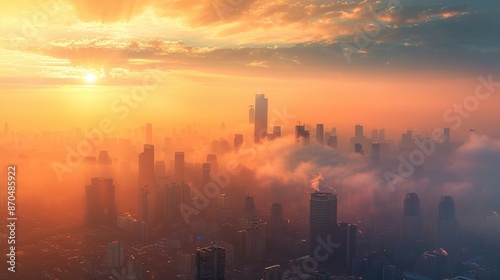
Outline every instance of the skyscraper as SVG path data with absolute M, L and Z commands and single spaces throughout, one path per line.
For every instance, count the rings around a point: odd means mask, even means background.
M 295 128 L 295 137 L 297 142 L 302 142 L 300 143 L 306 144 L 309 142 L 310 138 L 310 133 L 308 129 L 307 131 L 305 125 L 303 125 L 299 123 Z
M 404 206 L 402 222 L 402 240 L 405 245 L 414 245 L 417 240 L 421 240 L 422 236 L 422 224 L 420 210 L 420 199 L 416 193 L 407 193 L 404 200 Z
M 123 266 L 124 264 L 124 249 L 120 242 L 116 241 L 114 241 L 107 244 L 106 257 L 106 266 L 109 268 L 119 268 Z
M 154 145 L 145 144 L 143 152 L 139 154 L 139 173 L 138 180 L 139 188 L 142 188 L 146 186 L 150 188 L 154 187 L 155 183 L 154 164 Z
M 147 123 L 146 126 L 146 144 L 151 144 L 151 145 L 153 144 L 152 135 L 152 125 L 151 123 Z
M 237 151 L 243 144 L 243 135 L 241 134 L 235 134 L 234 139 L 234 147 Z
M 203 163 L 202 166 L 202 182 L 201 189 L 205 188 L 210 181 L 211 165 L 210 163 Z
M 116 223 L 115 188 L 113 183 L 113 179 L 109 178 L 100 177 L 91 179 L 91 184 L 86 186 L 85 193 L 85 219 L 88 225 L 100 225 L 105 224 L 107 225 Z
M 249 108 L 249 124 L 254 124 L 255 122 L 255 107 L 254 105 L 250 105 Z
M 345 223 L 338 223 L 337 227 L 334 241 L 339 244 L 339 247 L 333 251 L 335 263 L 339 264 L 346 269 L 346 271 L 349 275 L 352 271 L 353 260 L 356 256 L 356 238 L 357 230 L 356 225 Z
M 281 127 L 282 126 L 273 126 L 273 138 L 278 138 L 282 136 Z
M 213 245 L 208 247 L 202 248 L 198 248 L 196 251 L 196 258 L 195 263 L 196 269 L 196 273 L 195 280 L 225 280 L 225 249 L 221 247 L 214 243 Z
M 354 136 L 357 143 L 362 143 L 359 141 L 362 141 L 364 137 L 363 128 L 363 126 L 359 124 L 356 124 L 355 127 L 355 136 Z
M 438 245 L 446 249 L 452 249 L 456 245 L 457 237 L 457 222 L 455 216 L 455 204 L 453 198 L 450 196 L 442 196 L 439 205 L 439 209 L 438 228 L 437 237 Z
M 324 131 L 324 125 L 322 124 L 317 124 L 316 127 L 316 142 L 323 145 L 324 143 L 325 138 Z
M 244 221 L 245 225 L 252 221 L 258 220 L 258 217 L 257 210 L 254 203 L 253 197 L 247 195 L 245 199 L 244 212 Z
M 310 255 L 313 257 L 316 247 L 321 246 L 322 242 L 328 242 L 328 240 L 333 240 L 334 235 L 337 224 L 337 197 L 335 193 L 321 192 L 311 193 L 310 202 L 310 231 L 309 235 L 310 243 Z
M 264 255 L 265 251 L 265 225 L 262 221 L 258 220 L 253 220 L 248 223 L 246 230 L 246 260 L 249 261 L 257 261 L 255 262 L 261 261 Z
M 218 172 L 218 162 L 217 155 L 213 154 L 208 154 L 207 157 L 207 163 L 210 163 L 211 167 L 211 171 L 212 171 L 217 174 Z
M 185 167 L 184 152 L 176 152 L 175 155 L 175 181 L 176 183 L 180 183 L 185 181 Z
M 268 100 L 264 94 L 256 94 L 255 99 L 255 115 L 254 134 L 254 138 L 256 144 L 261 141 L 267 137 L 268 114 Z

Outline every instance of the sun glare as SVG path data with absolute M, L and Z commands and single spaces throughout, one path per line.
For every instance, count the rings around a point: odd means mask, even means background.
M 86 82 L 91 83 L 95 81 L 97 77 L 92 73 L 88 73 L 85 77 Z

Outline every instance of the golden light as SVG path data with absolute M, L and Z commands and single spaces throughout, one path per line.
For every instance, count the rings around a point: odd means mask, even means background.
M 88 73 L 85 77 L 86 82 L 91 83 L 95 81 L 97 77 L 96 75 L 92 73 Z

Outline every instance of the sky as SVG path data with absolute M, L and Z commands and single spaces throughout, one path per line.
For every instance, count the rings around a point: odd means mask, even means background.
M 458 0 L 434 1 L 426 0 L 346 1 L 198 0 L 188 1 L 166 0 L 112 0 L 108 1 L 54 0 L 33 1 L 21 0 L 2 4 L 0 15 L 0 121 L 8 121 L 13 129 L 62 129 L 77 126 L 92 127 L 105 116 L 115 116 L 122 99 L 135 94 L 143 94 L 137 104 L 128 105 L 131 116 L 117 125 L 134 126 L 149 121 L 171 125 L 179 123 L 245 123 L 248 117 L 247 107 L 254 102 L 255 93 L 265 93 L 269 99 L 270 110 L 288 111 L 303 123 L 324 123 L 352 134 L 354 123 L 361 123 L 370 128 L 386 128 L 389 135 L 397 135 L 409 128 L 449 127 L 457 123 L 447 111 L 471 98 L 480 84 L 478 76 L 499 82 L 500 2 L 483 0 Z M 490 98 L 480 101 L 457 128 L 454 134 L 465 139 L 470 128 L 474 128 L 489 136 L 500 137 L 500 132 L 495 128 L 500 99 L 492 90 Z

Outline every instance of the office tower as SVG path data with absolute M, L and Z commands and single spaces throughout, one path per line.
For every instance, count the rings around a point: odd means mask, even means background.
M 164 178 L 167 176 L 166 173 L 165 161 L 156 161 L 155 164 L 154 171 L 156 178 Z
M 255 107 L 254 105 L 250 105 L 249 108 L 249 124 L 254 124 L 255 122 Z
M 107 151 L 100 151 L 99 153 L 98 160 L 97 160 L 100 165 L 107 165 L 111 164 L 111 160 L 109 156 Z
M 180 208 L 183 204 L 189 206 L 191 205 L 191 200 L 190 187 L 186 184 L 180 184 L 172 183 L 172 184 L 163 186 L 160 190 L 162 201 L 160 208 L 162 218 L 168 226 L 185 222 L 182 215 L 181 216 Z
M 281 269 L 280 265 L 273 265 L 264 268 L 263 276 L 263 280 L 281 280 L 282 278 L 281 273 Z
M 243 144 L 243 135 L 241 134 L 235 134 L 234 139 L 234 147 L 236 150 L 240 149 Z
M 156 201 L 156 194 L 153 186 L 148 188 L 144 187 L 139 190 L 139 219 L 142 221 L 147 222 L 148 226 L 153 227 L 155 224 L 155 219 L 158 219 L 155 215 Z
M 339 244 L 339 247 L 335 249 L 333 253 L 334 257 L 334 262 L 344 268 L 346 273 L 351 274 L 353 265 L 353 260 L 356 256 L 356 236 L 357 230 L 356 225 L 345 223 L 338 223 L 336 230 L 334 241 Z
M 337 149 L 337 136 L 332 135 L 330 136 L 326 139 L 327 143 L 327 147 L 328 146 L 332 148 Z
M 220 154 L 222 154 L 230 152 L 231 150 L 230 146 L 228 141 L 224 139 L 221 139 L 219 142 L 219 150 Z
M 146 144 L 148 144 L 152 145 L 153 144 L 152 133 L 152 125 L 151 123 L 147 123 L 146 126 L 146 132 L 145 130 L 146 136 L 146 140 L 145 138 Z
M 257 210 L 254 203 L 253 197 L 247 195 L 245 199 L 244 210 L 244 221 L 245 225 L 252 221 L 258 220 L 258 217 Z
M 386 141 L 385 136 L 385 129 L 380 129 L 379 131 L 378 138 L 378 142 L 383 143 L 387 142 Z
M 355 127 L 355 137 L 354 137 L 356 141 L 356 142 L 360 143 L 360 141 L 362 141 L 364 137 L 363 132 L 363 126 L 359 124 L 356 124 Z
M 253 220 L 248 223 L 246 230 L 246 261 L 253 261 L 257 262 L 261 261 L 264 255 L 265 251 L 265 225 L 262 221 L 258 220 Z
M 208 247 L 202 248 L 198 248 L 196 251 L 196 260 L 195 258 L 196 273 L 195 280 L 225 280 L 225 248 L 220 247 L 215 243 Z
M 185 165 L 184 152 L 175 152 L 175 182 L 177 183 L 181 183 L 185 181 Z
M 444 144 L 449 144 L 450 142 L 450 128 L 444 128 L 443 132 L 443 136 Z
M 404 201 L 404 205 L 402 221 L 402 240 L 405 245 L 414 245 L 417 240 L 421 240 L 422 236 L 422 226 L 420 210 L 420 199 L 416 193 L 407 193 Z
M 116 241 L 114 241 L 107 244 L 106 257 L 106 266 L 109 268 L 121 268 L 124 264 L 124 249 L 120 242 Z
M 457 240 L 457 221 L 455 217 L 455 204 L 453 198 L 449 196 L 442 196 L 439 205 L 438 230 L 437 236 L 438 246 L 447 249 L 451 249 L 455 247 Z
M 371 138 L 372 142 L 379 142 L 379 133 L 377 129 L 373 129 L 372 131 L 372 135 Z
M 207 157 L 207 163 L 210 163 L 211 167 L 211 171 L 217 174 L 218 172 L 218 162 L 217 155 L 213 154 L 208 154 Z
M 305 125 L 301 125 L 300 122 L 295 128 L 295 137 L 297 142 L 300 142 L 304 144 L 308 143 L 310 139 L 310 133 L 307 129 L 306 131 Z
M 316 142 L 323 145 L 324 143 L 325 136 L 324 133 L 324 125 L 322 124 L 317 124 L 316 127 Z
M 267 137 L 268 112 L 268 100 L 264 94 L 256 94 L 255 99 L 255 114 L 254 135 L 254 139 L 255 143 L 260 142 Z
M 273 138 L 278 138 L 282 136 L 281 127 L 282 126 L 273 126 Z
M 337 131 L 336 127 L 332 127 L 331 131 L 331 135 L 333 136 L 337 136 Z
M 425 252 L 415 264 L 415 272 L 432 279 L 448 279 L 453 276 L 451 265 L 448 254 L 443 248 L 429 252 Z
M 413 146 L 413 141 L 412 130 L 408 130 L 407 132 L 402 134 L 402 136 L 400 144 L 400 150 L 408 150 L 412 148 Z
M 138 178 L 139 182 L 139 188 L 142 188 L 146 186 L 150 188 L 154 187 L 155 183 L 154 164 L 154 145 L 145 144 L 143 152 L 139 154 L 139 174 Z
M 210 163 L 203 163 L 202 166 L 202 184 L 201 188 L 202 190 L 207 186 L 210 181 L 211 165 Z
M 354 147 L 355 149 L 354 148 L 355 153 L 363 155 L 364 153 L 364 152 L 362 148 L 362 144 L 360 143 L 355 143 Z
M 91 179 L 91 184 L 86 186 L 85 193 L 85 217 L 88 225 L 108 225 L 115 224 L 116 220 L 115 192 L 115 188 L 113 183 L 113 179 L 109 178 L 100 177 Z
M 337 197 L 335 193 L 321 192 L 311 193 L 310 200 L 310 222 L 309 220 L 310 227 L 309 231 L 310 251 L 310 255 L 314 256 L 315 249 L 329 240 L 333 240 L 334 235 L 337 224 Z M 328 259 L 332 259 L 331 255 Z
M 269 226 L 269 232 L 266 234 L 268 238 L 268 246 L 270 250 L 275 250 L 279 249 L 279 241 L 281 236 L 285 230 L 286 222 L 283 216 L 283 206 L 279 203 L 273 203 L 271 207 L 271 216 Z
M 379 164 L 380 162 L 380 143 L 376 142 L 372 143 L 372 162 L 375 164 Z

